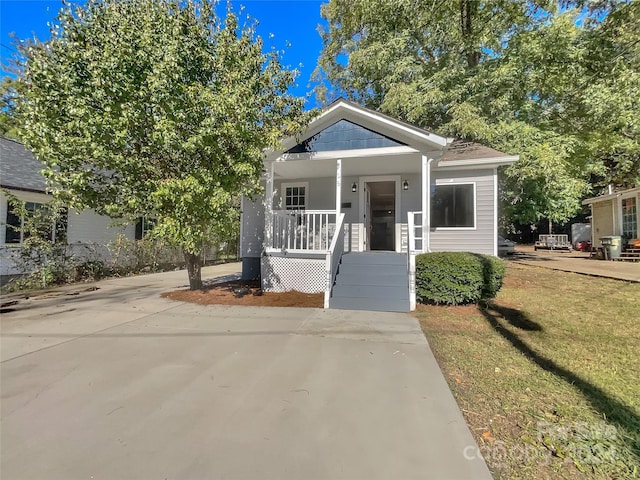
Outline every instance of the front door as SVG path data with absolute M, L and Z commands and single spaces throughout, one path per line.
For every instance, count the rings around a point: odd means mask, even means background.
M 365 182 L 365 220 L 366 250 L 376 250 L 395 251 L 395 229 L 396 209 L 395 200 L 396 194 L 395 190 L 396 186 L 396 182 L 392 181 Z
M 364 244 L 365 250 L 370 250 L 371 240 L 371 205 L 370 190 L 366 182 L 364 185 L 364 202 L 365 206 L 364 215 L 364 234 L 365 232 Z

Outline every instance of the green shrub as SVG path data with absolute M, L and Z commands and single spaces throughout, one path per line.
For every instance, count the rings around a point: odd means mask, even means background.
M 506 272 L 506 267 L 504 261 L 496 257 L 485 255 L 478 255 L 478 256 L 483 264 L 483 272 L 484 284 L 481 296 L 481 298 L 486 299 L 494 298 L 502 286 L 504 277 Z
M 103 262 L 99 260 L 86 260 L 86 261 L 76 266 L 75 275 L 75 281 L 93 281 L 98 280 L 104 277 L 108 273 Z
M 501 287 L 505 271 L 504 261 L 494 257 L 466 252 L 438 252 L 418 255 L 416 259 L 416 298 L 421 303 L 457 305 L 475 303 L 484 298 L 493 298 Z

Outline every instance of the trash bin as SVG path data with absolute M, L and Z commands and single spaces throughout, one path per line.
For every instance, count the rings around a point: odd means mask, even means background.
M 603 247 L 605 255 L 605 260 L 611 260 L 615 258 L 619 258 L 621 253 L 622 240 L 621 236 L 607 236 L 599 238 Z

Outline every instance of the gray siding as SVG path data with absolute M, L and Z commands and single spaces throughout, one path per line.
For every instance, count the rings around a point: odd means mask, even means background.
M 462 229 L 431 229 L 430 239 L 432 251 L 468 251 L 487 254 L 494 254 L 496 229 L 494 214 L 494 169 L 478 169 L 466 171 L 432 171 L 431 178 L 432 185 L 454 183 L 476 183 L 476 226 L 474 230 Z M 307 208 L 311 210 L 333 210 L 335 206 L 335 177 L 294 179 L 275 182 L 275 208 L 279 208 L 281 183 L 290 183 L 307 182 L 309 186 Z M 345 214 L 345 221 L 347 228 L 345 246 L 351 245 L 351 251 L 358 251 L 361 226 L 359 215 L 359 192 L 353 193 L 350 188 L 353 182 L 359 183 L 359 176 L 345 176 L 342 185 L 342 203 L 350 203 L 351 207 L 341 209 Z M 400 191 L 400 217 L 401 251 L 406 252 L 407 246 L 407 216 L 409 211 L 421 211 L 421 174 L 402 174 L 401 179 L 409 182 L 409 189 Z
M 259 258 L 262 254 L 264 238 L 264 206 L 262 202 L 262 198 L 258 197 L 253 201 L 247 197 L 243 197 L 242 202 L 242 233 L 240 249 L 240 254 L 242 258 Z
M 435 184 L 462 183 L 476 183 L 476 226 L 474 230 L 432 228 L 430 236 L 431 251 L 465 251 L 493 255 L 495 250 L 495 238 L 497 226 L 494 219 L 494 192 L 493 169 L 486 169 L 482 170 L 464 171 L 432 172 L 432 179 Z

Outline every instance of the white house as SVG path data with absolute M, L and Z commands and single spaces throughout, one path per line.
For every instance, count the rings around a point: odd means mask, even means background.
M 415 308 L 414 262 L 416 253 L 436 251 L 465 251 L 497 255 L 498 167 L 516 162 L 518 158 L 475 143 L 445 138 L 342 99 L 330 105 L 312 121 L 302 137 L 285 139 L 280 149 L 268 155 L 264 162 L 265 198 L 244 199 L 242 209 L 241 250 L 244 278 L 260 277 L 264 291 L 325 292 L 325 307 L 401 311 Z
M 0 187 L 26 204 L 27 209 L 34 210 L 51 201 L 52 197 L 46 193 L 46 181 L 40 172 L 45 167 L 21 143 L 0 136 Z M 107 217 L 98 215 L 92 210 L 76 211 L 71 209 L 68 213 L 66 224 L 56 229 L 52 224 L 52 239 L 61 233 L 60 228 L 66 229 L 66 240 L 76 254 L 82 255 L 84 250 L 95 254 L 95 248 L 102 248 L 121 234 L 130 240 L 143 235 L 135 225 L 115 225 L 113 221 Z M 19 228 L 24 220 L 13 213 L 4 191 L 0 191 L 0 277 L 4 278 L 20 273 L 13 259 L 23 240 L 21 232 L 6 226 L 10 224 Z
M 589 205 L 591 209 L 592 239 L 592 245 L 596 246 L 601 244 L 600 238 L 607 236 L 620 236 L 627 241 L 640 238 L 640 231 L 638 227 L 640 223 L 640 186 L 629 189 L 614 192 L 596 197 L 585 199 L 582 205 Z

